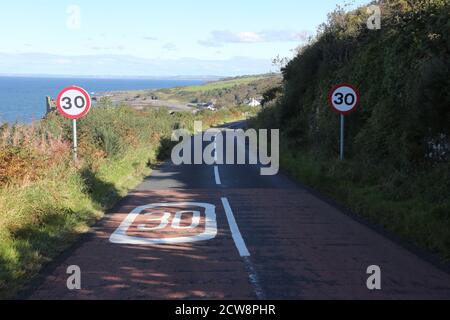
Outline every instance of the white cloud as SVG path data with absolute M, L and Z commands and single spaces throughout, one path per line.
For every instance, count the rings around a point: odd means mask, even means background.
M 170 51 L 175 51 L 177 50 L 177 46 L 173 43 L 169 43 L 171 42 L 167 43 L 163 46 L 163 49 Z
M 119 46 L 91 46 L 90 49 L 97 51 L 102 51 L 115 50 L 119 50 L 121 51 L 125 49 L 125 46 L 121 45 L 117 45 Z
M 74 62 L 70 59 L 63 58 L 59 58 L 55 60 L 55 63 L 61 65 L 66 65 L 71 64 Z
M 313 33 L 309 31 L 275 30 L 266 30 L 268 31 L 252 32 L 242 32 L 220 31 L 213 31 L 208 39 L 198 41 L 202 45 L 212 47 L 220 47 L 227 43 L 254 43 L 277 42 L 305 42 Z
M 216 32 L 216 37 L 224 39 L 225 41 L 243 43 L 252 43 L 261 42 L 265 40 L 261 37 L 261 35 L 255 32 L 240 32 L 236 33 L 224 32 Z
M 313 35 L 314 34 L 310 31 L 300 31 L 276 30 L 273 30 L 269 31 L 265 31 L 262 33 L 264 38 L 265 38 L 266 42 L 303 42 Z

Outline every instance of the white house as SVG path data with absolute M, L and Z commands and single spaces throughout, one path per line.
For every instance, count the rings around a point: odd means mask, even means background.
M 215 111 L 217 110 L 214 103 L 211 102 L 207 104 L 206 109 L 207 109 L 211 111 Z
M 260 106 L 261 104 L 257 99 L 253 98 L 252 98 L 248 104 L 249 106 L 254 107 Z

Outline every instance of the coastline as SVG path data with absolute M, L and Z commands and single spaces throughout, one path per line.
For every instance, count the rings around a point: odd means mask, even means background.
M 76 85 L 84 88 L 94 96 L 101 92 L 112 92 L 134 90 L 150 90 L 204 84 L 204 80 L 178 80 L 180 79 L 166 80 L 136 79 L 111 79 L 89 78 L 63 77 L 8 77 L 0 76 L 0 100 L 3 102 L 0 106 L 0 123 L 5 123 L 12 124 L 16 123 L 23 124 L 28 124 L 43 118 L 46 113 L 46 97 L 49 96 L 55 99 L 58 93 L 64 88 L 72 85 Z
M 98 102 L 103 100 L 105 104 L 110 104 L 114 106 L 126 105 L 138 110 L 142 110 L 146 108 L 166 108 L 170 111 L 179 112 L 195 112 L 196 108 L 175 100 L 167 100 L 155 99 L 157 96 L 158 89 L 150 89 L 146 90 L 115 91 L 100 92 L 93 95 L 93 100 Z

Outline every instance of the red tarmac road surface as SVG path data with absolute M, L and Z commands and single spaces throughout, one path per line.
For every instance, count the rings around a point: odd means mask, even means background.
M 450 299 L 450 275 L 367 226 L 356 221 L 341 211 L 280 174 L 274 177 L 260 177 L 258 168 L 247 166 L 219 166 L 221 185 L 216 184 L 214 168 L 209 166 L 175 166 L 167 162 L 136 189 L 111 213 L 93 228 L 89 236 L 81 240 L 74 249 L 59 258 L 53 266 L 46 269 L 32 285 L 30 299 Z M 368 290 L 366 269 L 373 264 L 382 269 L 382 289 L 375 291 Z M 75 264 L 81 268 L 81 290 L 70 291 L 67 287 L 67 267 Z M 203 235 L 203 241 L 190 242 Z M 156 206 L 137 209 L 152 204 Z M 211 212 L 207 212 L 211 206 L 215 206 Z

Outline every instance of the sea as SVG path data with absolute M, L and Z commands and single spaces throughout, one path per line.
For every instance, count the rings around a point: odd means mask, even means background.
M 61 90 L 68 86 L 75 85 L 83 88 L 93 95 L 94 94 L 109 91 L 116 91 L 169 88 L 173 87 L 195 85 L 201 84 L 205 82 L 201 80 L 177 80 L 133 79 L 127 79 L 63 78 L 39 77 L 0 77 L 0 123 L 31 123 L 32 121 L 41 119 L 45 115 L 46 109 L 46 96 L 56 97 Z

